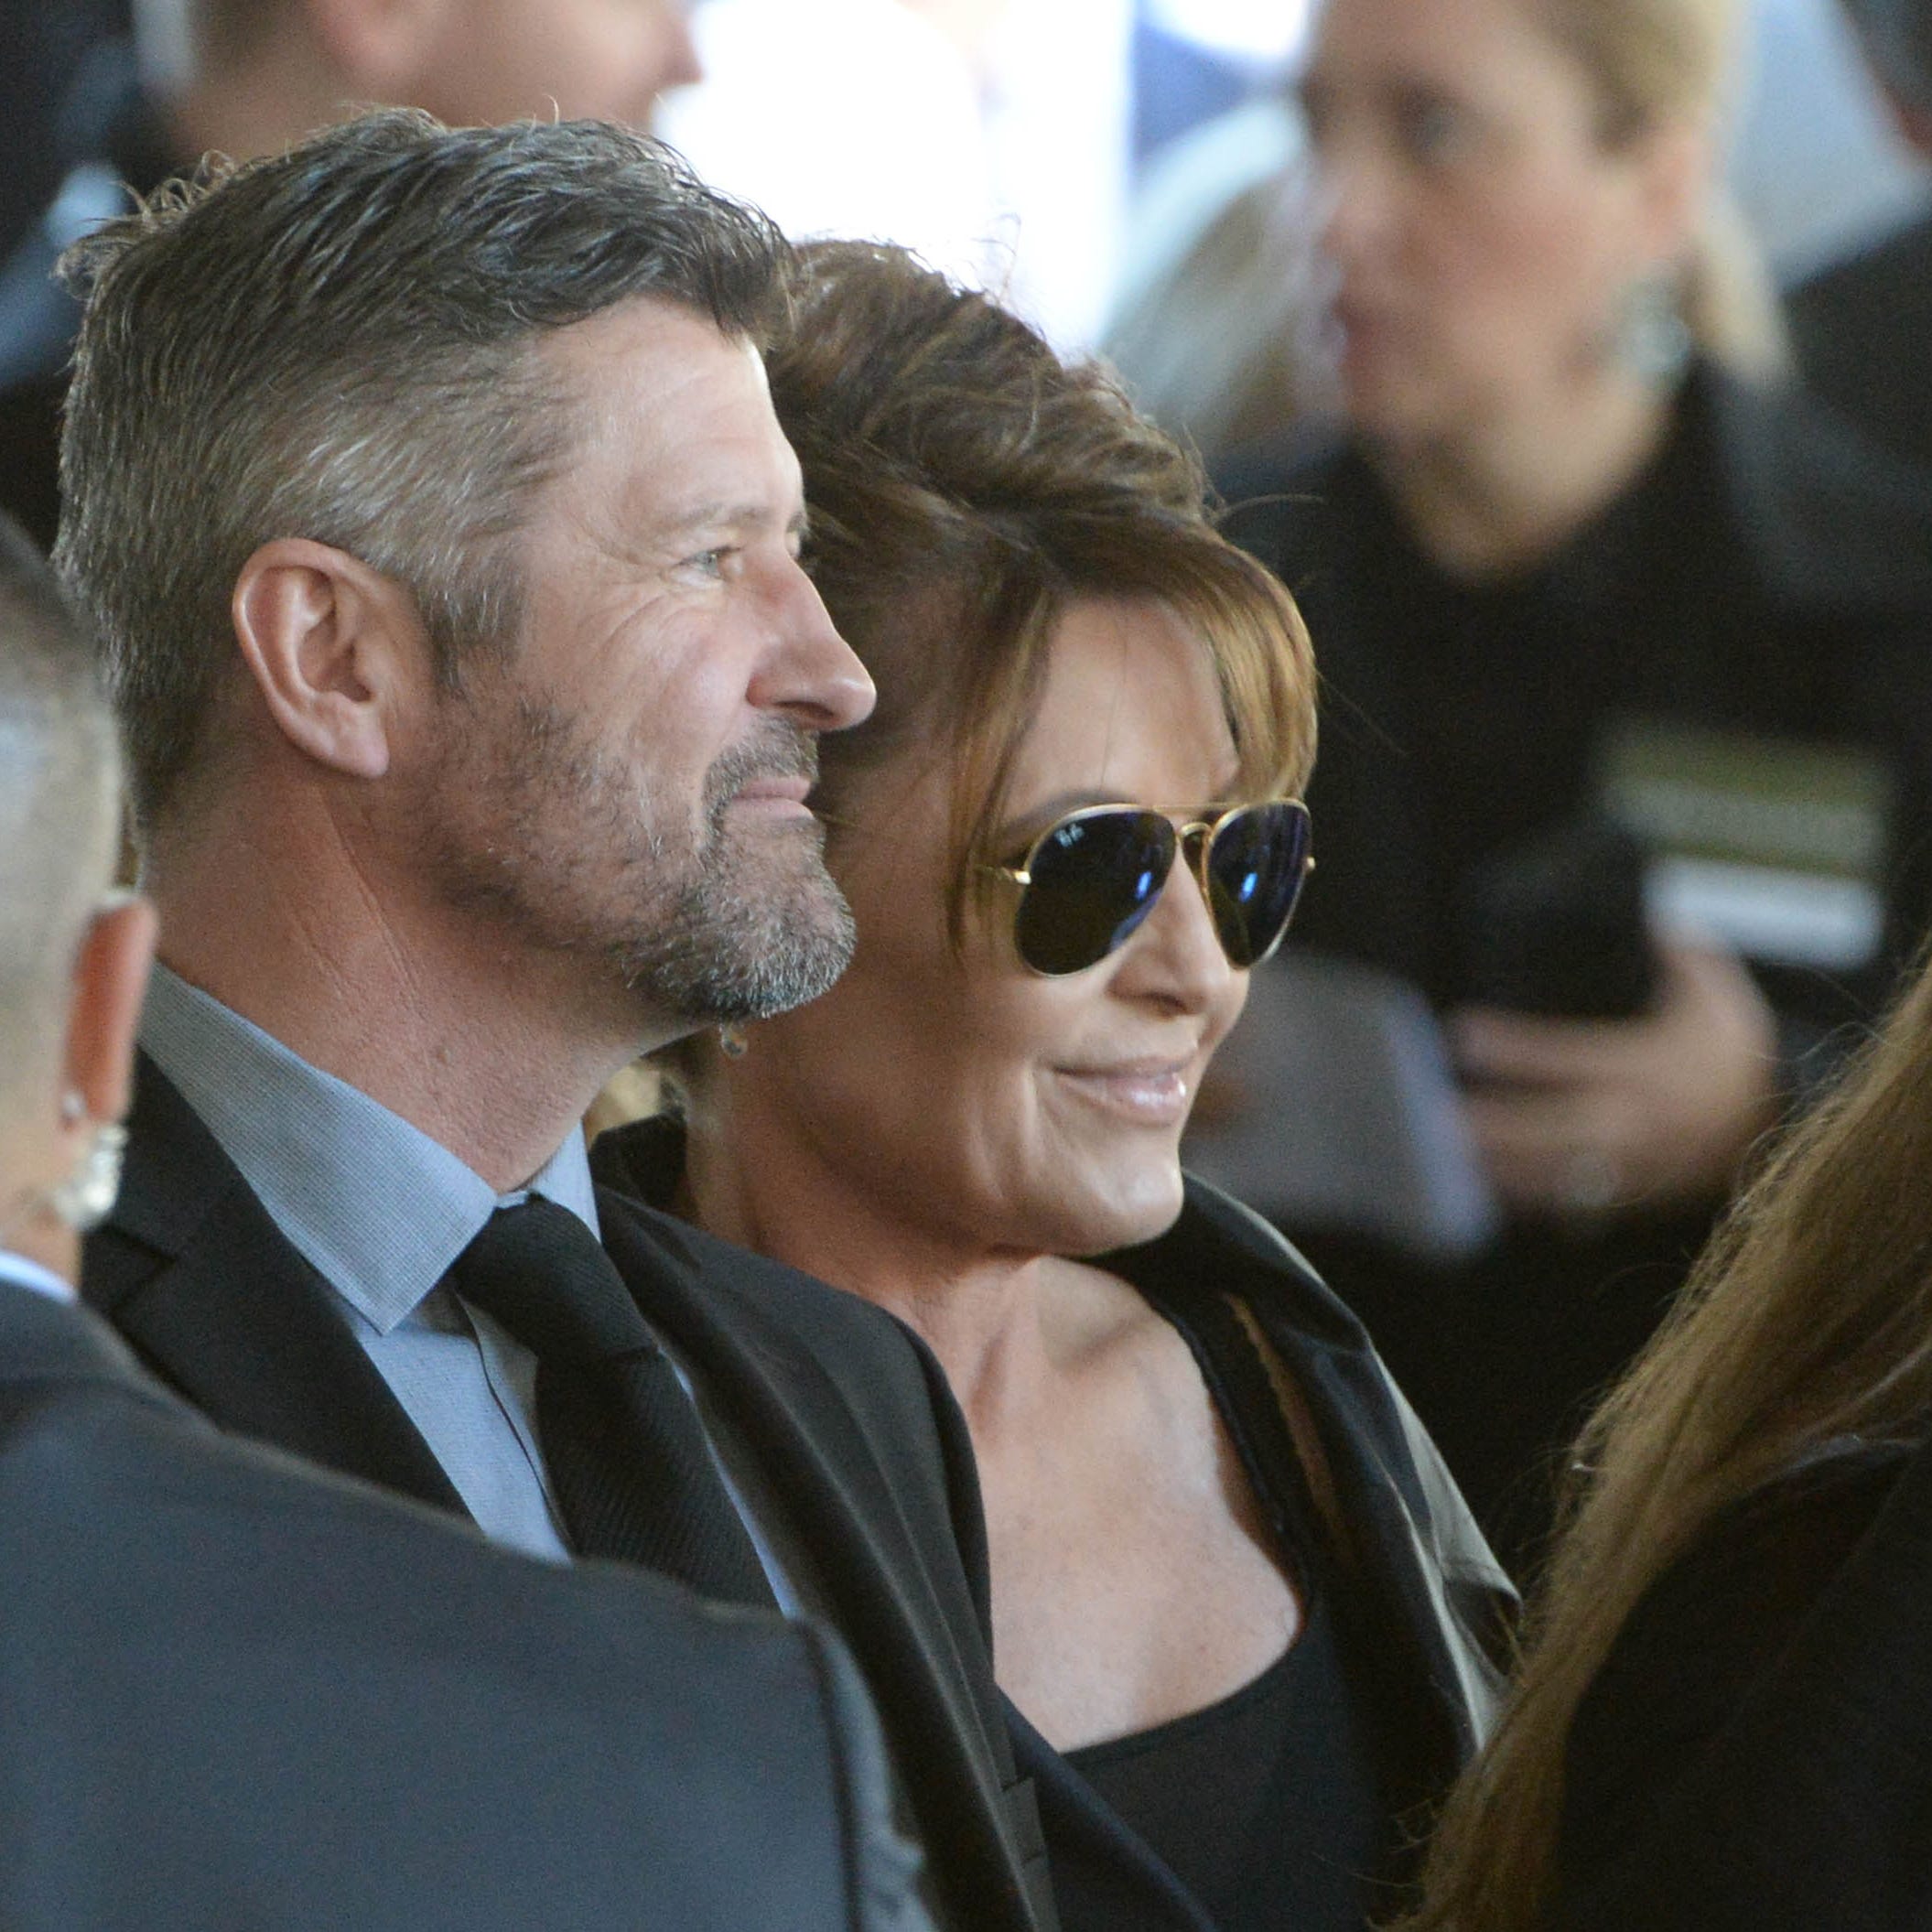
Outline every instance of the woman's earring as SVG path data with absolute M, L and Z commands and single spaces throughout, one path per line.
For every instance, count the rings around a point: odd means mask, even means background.
M 743 1057 L 748 1048 L 748 1038 L 741 1024 L 730 1023 L 719 1027 L 718 1031 L 718 1046 L 724 1055 L 734 1060 Z
M 1671 270 L 1658 266 L 1641 275 L 1625 292 L 1614 339 L 1617 362 L 1632 374 L 1660 386 L 1668 386 L 1684 372 L 1695 345 L 1681 313 L 1678 278 Z
M 111 1122 L 96 1127 L 77 1166 L 68 1178 L 46 1193 L 46 1207 L 73 1233 L 83 1236 L 100 1225 L 111 1211 L 119 1193 L 127 1134 L 124 1126 Z

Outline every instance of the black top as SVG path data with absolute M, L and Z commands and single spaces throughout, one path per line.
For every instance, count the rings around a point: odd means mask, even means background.
M 1639 480 L 1554 556 L 1500 583 L 1459 583 L 1422 553 L 1361 448 L 1351 446 L 1252 457 L 1225 478 L 1232 534 L 1276 569 L 1302 605 L 1322 673 L 1322 748 L 1310 792 L 1321 864 L 1298 920 L 1296 942 L 1399 974 L 1447 1008 L 1483 989 L 1495 924 L 1474 913 L 1483 870 L 1592 822 L 1607 759 L 1631 734 L 1697 731 L 1746 749 L 1774 739 L 1856 760 L 1891 803 L 1878 879 L 1885 927 L 1876 956 L 1860 971 L 1761 967 L 1795 1086 L 1823 1077 L 1843 1040 L 1881 1009 L 1899 965 L 1916 951 L 1932 898 L 1932 490 L 1794 394 L 1748 390 L 1700 365 L 1686 383 L 1668 440 Z M 1591 1398 L 1647 1338 L 1709 1230 L 1715 1202 L 1587 1229 L 1519 1222 L 1470 1266 L 1434 1268 L 1311 1227 L 1290 1229 L 1365 1318 L 1505 1555 L 1520 1568 L 1546 1529 L 1560 1452 Z M 1624 940 L 1642 955 L 1641 902 L 1630 893 Z
M 1068 1762 L 1149 1845 L 1201 1903 L 1219 1932 L 1360 1932 L 1371 1904 L 1367 1882 L 1382 1856 L 1385 1828 L 1366 1735 L 1346 1674 L 1328 1592 L 1317 1589 L 1304 1598 L 1305 1625 L 1283 1656 L 1252 1682 L 1206 1709 L 1134 1734 L 1068 1753 Z M 1063 1890 L 1078 1879 L 1059 1861 L 1055 1881 Z
M 1932 804 L 1932 489 L 1794 397 L 1751 392 L 1702 367 L 1687 382 L 1667 442 L 1637 481 L 1554 555 L 1530 569 L 1479 585 L 1457 579 L 1422 551 L 1362 450 L 1350 445 L 1284 467 L 1264 455 L 1225 480 L 1233 512 L 1227 526 L 1295 591 L 1315 642 L 1324 700 L 1321 756 L 1311 789 L 1322 864 L 1298 916 L 1297 942 L 1384 966 L 1449 1006 L 1475 993 L 1468 911 L 1473 876 L 1497 854 L 1586 815 L 1599 798 L 1605 753 L 1621 729 L 1648 722 L 1867 750 L 1898 790 L 1884 876 L 1893 913 L 1886 960 L 1860 981 L 1818 972 L 1766 975 L 1775 1002 L 1819 1028 L 1867 1018 L 1932 907 L 1932 851 L 1914 806 Z
M 1551 1932 L 1603 1932 L 1638 1925 L 1652 1932 L 1917 1932 L 1932 1924 L 1932 1651 L 1927 1643 L 1932 1591 L 1932 1452 L 1900 1445 L 1845 1443 L 1732 1509 L 1639 1602 L 1577 1711 L 1570 1739 Z

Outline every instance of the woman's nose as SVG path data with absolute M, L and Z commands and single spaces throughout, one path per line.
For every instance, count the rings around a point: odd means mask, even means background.
M 1171 873 L 1150 913 L 1125 949 L 1115 988 L 1127 996 L 1157 999 L 1180 1010 L 1203 1011 L 1225 994 L 1237 975 L 1221 944 L 1190 849 L 1177 853 Z

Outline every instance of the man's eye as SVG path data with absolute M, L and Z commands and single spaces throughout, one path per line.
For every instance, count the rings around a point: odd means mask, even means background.
M 716 577 L 722 575 L 728 558 L 734 554 L 729 547 L 718 547 L 697 552 L 685 560 L 685 567 L 705 576 Z
M 1471 116 L 1457 103 L 1439 94 L 1419 92 L 1403 98 L 1398 108 L 1397 124 L 1404 150 L 1415 160 L 1433 164 L 1452 159 L 1468 144 L 1474 131 Z
M 1309 139 L 1312 146 L 1320 149 L 1332 129 L 1332 104 L 1328 90 L 1311 79 L 1304 79 L 1298 91 L 1299 105 Z

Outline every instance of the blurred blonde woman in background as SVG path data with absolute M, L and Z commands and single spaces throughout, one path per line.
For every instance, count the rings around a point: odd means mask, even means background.
M 1322 210 L 1346 434 L 1311 459 L 1268 452 L 1226 472 L 1236 533 L 1294 588 L 1322 648 L 1327 712 L 1313 803 L 1325 836 L 1302 942 L 1418 986 L 1444 1021 L 1463 1084 L 1462 1114 L 1506 1215 L 1501 1236 L 1467 1264 L 1433 1271 L 1294 1228 L 1366 1317 L 1506 1556 L 1527 1564 L 1548 1520 L 1548 1465 L 1590 1395 L 1632 1356 L 1668 1303 L 1753 1140 L 1832 1063 L 1831 1031 L 1877 1010 L 1932 901 L 1922 825 L 1932 809 L 1932 499 L 1767 375 L 1780 359 L 1774 309 L 1714 178 L 1738 12 L 1732 0 L 1327 0 L 1302 90 Z

